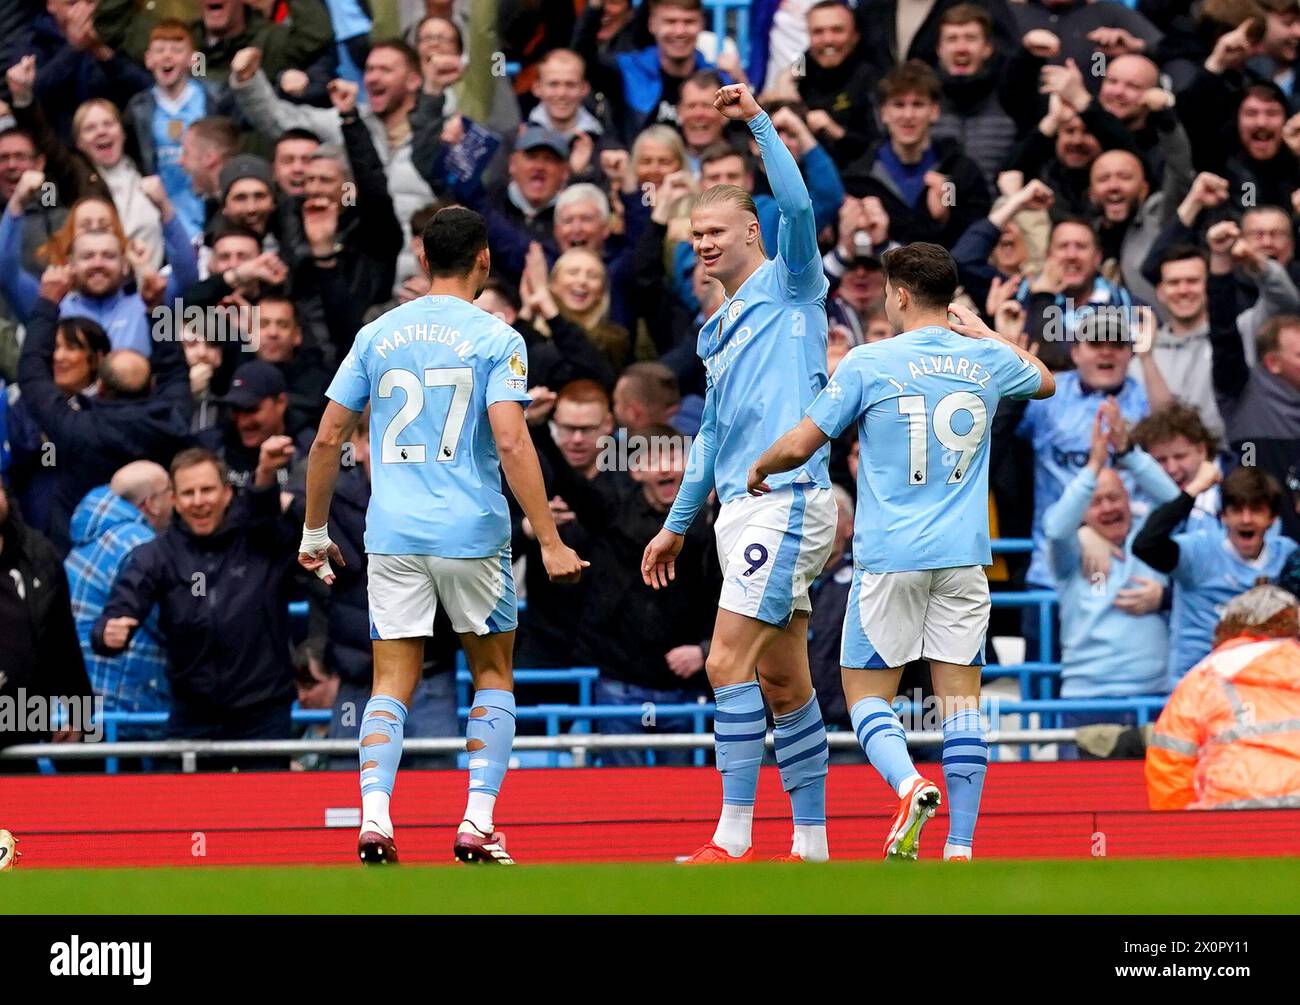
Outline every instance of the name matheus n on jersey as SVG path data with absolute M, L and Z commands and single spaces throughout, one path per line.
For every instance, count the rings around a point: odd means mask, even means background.
M 460 330 L 448 325 L 432 323 L 412 323 L 394 330 L 381 341 L 377 340 L 373 344 L 374 351 L 383 359 L 387 359 L 387 354 L 413 343 L 429 342 L 452 346 L 457 356 L 463 359 L 474 350 L 474 344 L 463 338 Z

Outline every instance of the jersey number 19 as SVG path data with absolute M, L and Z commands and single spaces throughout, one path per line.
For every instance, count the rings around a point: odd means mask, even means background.
M 933 418 L 927 413 L 925 396 L 911 395 L 898 398 L 898 412 L 907 416 L 909 431 L 909 485 L 922 485 L 928 482 L 928 454 L 929 428 L 933 425 L 935 437 L 945 449 L 958 455 L 952 471 L 947 479 L 947 484 L 956 484 L 963 479 L 983 439 L 987 424 L 987 409 L 983 400 L 972 392 L 958 391 L 947 394 L 938 401 L 933 412 Z M 972 418 L 971 428 L 965 433 L 957 432 L 953 427 L 954 416 L 960 411 L 967 411 Z
M 423 371 L 423 381 L 412 371 L 397 368 L 386 371 L 378 383 L 378 397 L 390 398 L 396 388 L 404 392 L 404 402 L 390 421 L 383 434 L 380 458 L 383 463 L 424 463 L 426 459 L 426 444 L 422 442 L 398 444 L 401 433 L 422 414 L 426 404 L 425 388 L 452 387 L 453 392 L 438 446 L 436 460 L 440 462 L 454 462 L 460 435 L 467 413 L 474 385 L 473 369 L 469 367 L 450 368 L 428 368 Z

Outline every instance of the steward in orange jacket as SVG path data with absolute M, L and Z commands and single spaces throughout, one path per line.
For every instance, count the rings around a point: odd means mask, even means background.
M 1300 614 L 1295 597 L 1275 586 L 1257 586 L 1229 602 L 1215 633 L 1216 648 L 1180 681 L 1156 724 L 1147 751 L 1145 771 L 1151 809 L 1212 809 L 1300 807 L 1300 644 L 1297 640 Z

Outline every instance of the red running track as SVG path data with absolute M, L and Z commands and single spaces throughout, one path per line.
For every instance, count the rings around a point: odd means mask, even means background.
M 353 772 L 283 773 L 29 777 L 0 776 L 0 824 L 20 837 L 24 867 L 346 863 L 355 853 L 355 823 L 327 827 L 327 811 L 353 812 L 359 800 Z M 1255 856 L 1300 854 L 1300 810 L 1152 813 L 1147 810 L 1141 762 L 995 763 L 989 773 L 977 835 L 976 854 L 982 858 Z M 508 775 L 497 818 L 520 862 L 670 860 L 710 839 L 721 789 L 713 768 L 521 769 Z M 461 772 L 409 771 L 398 777 L 393 808 L 404 861 L 446 862 L 464 800 L 465 776 Z M 828 777 L 828 813 L 832 854 L 844 858 L 876 858 L 896 802 L 875 773 L 865 766 L 838 766 Z M 789 806 L 774 768 L 762 769 L 755 825 L 757 855 L 768 858 L 789 849 Z M 946 824 L 943 810 L 926 831 L 923 858 L 940 856 Z

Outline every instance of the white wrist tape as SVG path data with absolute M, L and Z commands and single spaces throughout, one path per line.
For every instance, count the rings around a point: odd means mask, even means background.
M 299 553 L 313 556 L 322 551 L 327 552 L 332 543 L 328 531 L 328 525 L 313 529 L 304 525 L 302 538 L 299 549 Z M 323 565 L 315 571 L 317 576 L 322 579 L 334 575 L 327 556 Z

